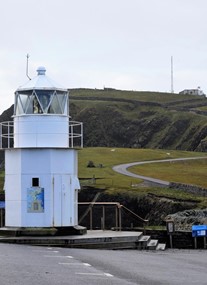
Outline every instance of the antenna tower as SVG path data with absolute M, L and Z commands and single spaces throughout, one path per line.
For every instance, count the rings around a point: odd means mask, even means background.
M 171 93 L 174 93 L 173 80 L 173 56 L 171 56 Z

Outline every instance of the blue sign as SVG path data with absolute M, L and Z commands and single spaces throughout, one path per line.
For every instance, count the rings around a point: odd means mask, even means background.
M 207 225 L 193 225 L 192 228 L 192 236 L 195 237 L 203 237 L 207 236 Z

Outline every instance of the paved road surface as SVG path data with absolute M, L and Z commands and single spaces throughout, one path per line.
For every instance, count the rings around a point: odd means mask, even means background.
M 128 168 L 136 165 L 140 165 L 152 163 L 159 163 L 166 162 L 179 161 L 190 160 L 199 159 L 203 159 L 207 157 L 191 157 L 189 158 L 180 158 L 172 159 L 156 160 L 150 161 L 136 162 L 124 164 L 118 165 L 113 167 L 113 170 L 121 174 L 137 178 L 142 179 L 145 181 L 148 181 L 157 184 L 166 185 L 167 187 L 170 183 L 170 182 L 150 177 L 144 176 L 137 174 L 131 172 L 127 170 Z
M 202 285 L 207 284 L 207 273 L 206 269 L 207 259 L 207 254 L 205 250 L 168 250 L 163 252 L 130 250 L 97 250 L 75 249 L 45 247 L 8 244 L 0 244 L 0 284 L 3 285 L 66 285 L 80 285 L 84 284 L 95 285 L 131 285 L 135 284 L 146 285 L 190 285 L 197 284 Z

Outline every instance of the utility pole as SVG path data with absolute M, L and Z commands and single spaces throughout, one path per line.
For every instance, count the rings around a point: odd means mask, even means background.
M 171 56 L 171 93 L 174 93 L 173 80 L 173 56 Z

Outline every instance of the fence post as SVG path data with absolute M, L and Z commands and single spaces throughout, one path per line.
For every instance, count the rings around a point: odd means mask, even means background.
M 103 206 L 102 211 L 103 215 L 102 224 L 102 230 L 105 230 L 105 206 Z
M 115 220 L 116 224 L 116 231 L 118 231 L 118 205 L 116 205 L 115 210 L 115 219 L 116 221 Z
M 121 206 L 119 206 L 119 231 L 123 230 L 122 229 L 122 223 L 121 210 Z
M 93 228 L 92 223 L 92 206 L 90 209 L 90 230 L 94 229 Z

